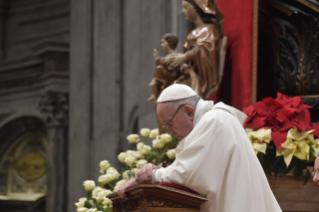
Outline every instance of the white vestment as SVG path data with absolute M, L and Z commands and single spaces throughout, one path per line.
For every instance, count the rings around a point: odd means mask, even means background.
M 267 179 L 254 151 L 250 141 L 242 125 L 246 117 L 246 115 L 234 108 L 222 103 L 214 105 L 212 101 L 199 100 L 195 113 L 193 130 L 179 143 L 176 149 L 177 154 L 174 163 L 167 167 L 158 169 L 153 171 L 153 182 L 168 182 L 178 184 L 189 188 L 197 192 L 209 200 L 201 206 L 201 212 L 282 212 L 269 186 Z

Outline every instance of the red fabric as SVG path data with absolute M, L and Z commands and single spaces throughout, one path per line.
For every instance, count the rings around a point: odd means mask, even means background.
M 198 193 L 190 189 L 183 186 L 171 183 L 164 182 L 162 183 L 157 183 L 157 185 L 162 185 L 173 188 L 185 191 L 190 193 L 197 194 L 198 194 Z
M 254 0 L 218 0 L 217 3 L 220 10 L 225 15 L 224 28 L 224 36 L 227 36 L 227 49 L 225 65 L 224 75 L 218 95 L 211 96 L 207 99 L 222 101 L 235 107 L 241 110 L 252 103 L 252 68 L 253 36 L 253 14 Z

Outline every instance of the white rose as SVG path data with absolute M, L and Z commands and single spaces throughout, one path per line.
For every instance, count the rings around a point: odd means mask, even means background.
M 144 154 L 143 156 L 139 151 L 134 151 L 133 154 L 133 156 L 137 158 L 138 159 L 143 159 L 144 158 Z
M 138 143 L 137 145 L 137 149 L 141 154 L 146 156 L 151 154 L 151 147 L 148 145 L 146 145 L 142 143 Z
M 140 132 L 140 133 L 144 138 L 148 138 L 150 134 L 151 130 L 150 132 L 150 129 L 146 128 L 142 128 Z
M 113 175 L 118 173 L 118 172 L 114 167 L 110 167 L 107 171 L 107 174 L 109 174 Z
M 112 205 L 112 201 L 108 198 L 104 198 L 102 204 L 106 206 L 111 205 Z
M 98 182 L 104 185 L 111 182 L 113 180 L 113 176 L 109 174 L 104 174 L 106 175 L 102 175 L 98 178 Z
M 106 160 L 102 161 L 100 163 L 100 171 L 102 174 L 111 166 L 109 162 Z
M 83 183 L 84 186 L 86 191 L 90 191 L 94 189 L 95 187 L 95 182 L 92 180 L 88 180 L 84 181 L 84 185 Z
M 77 208 L 77 212 L 87 212 L 88 210 L 88 208 L 84 207 L 79 207 L 81 208 Z
M 113 167 L 110 167 L 107 171 L 107 175 L 110 175 L 112 178 L 112 180 L 116 180 L 117 179 L 121 176 L 119 172 Z
M 126 157 L 130 155 L 134 156 L 133 155 L 134 151 L 132 150 L 127 150 L 126 153 Z
M 79 208 L 86 206 L 85 205 L 85 201 L 87 201 L 87 198 L 80 198 L 78 203 L 75 203 L 75 205 Z
M 112 210 L 113 206 L 111 205 L 107 205 L 109 206 L 103 206 L 103 209 L 106 210 L 109 208 L 111 208 Z
M 118 160 L 123 163 L 126 157 L 126 153 L 124 152 L 120 153 L 118 156 Z
M 172 141 L 172 136 L 166 133 L 167 134 L 164 134 L 160 135 L 160 139 L 163 140 L 164 143 L 168 143 Z
M 118 190 L 120 186 L 115 186 L 113 192 L 118 192 Z
M 127 140 L 128 140 L 130 144 L 134 144 L 138 142 L 140 139 L 139 140 L 139 135 L 135 134 L 129 134 L 131 135 L 127 136 Z
M 139 168 L 143 167 L 144 165 L 148 163 L 146 160 L 142 159 L 143 160 L 139 160 L 136 164 L 136 167 Z
M 139 152 L 139 149 L 142 149 L 144 145 L 142 142 L 139 142 L 137 145 L 137 149 Z
M 86 212 L 97 212 L 97 209 L 95 208 L 91 208 Z
M 121 180 L 116 183 L 116 186 L 120 185 L 118 186 L 120 186 L 125 184 L 128 180 L 124 179 Z
M 126 156 L 130 156 L 129 155 L 133 156 L 138 159 L 143 159 L 144 158 L 144 154 L 143 156 L 139 151 L 127 150 L 126 152 Z
M 133 174 L 137 173 L 138 169 L 139 168 L 134 168 L 130 170 L 132 171 L 131 172 L 135 173 Z
M 130 175 L 129 177 L 128 172 L 131 170 L 126 170 L 126 171 L 122 173 L 122 178 L 125 179 L 130 179 Z
M 128 180 L 127 179 L 123 179 L 119 181 L 115 184 L 117 185 L 115 186 L 113 191 L 116 192 L 117 192 L 119 187 L 125 184 Z
M 174 159 L 176 155 L 176 150 L 175 149 L 171 149 L 167 151 L 166 154 L 167 155 L 169 159 Z
M 102 202 L 106 196 L 107 196 L 113 192 L 110 190 L 103 189 L 103 190 L 99 192 L 95 198 L 98 203 Z
M 156 139 L 154 140 L 153 141 L 153 147 L 158 149 L 162 149 L 163 148 L 165 144 L 164 140 L 160 139 Z
M 104 191 L 106 195 L 107 196 L 113 193 L 112 191 L 108 189 L 104 189 Z
M 159 134 L 159 130 L 158 129 L 155 129 L 151 130 L 150 134 L 150 138 L 155 139 Z
M 125 161 L 123 162 L 125 162 L 127 166 L 132 167 L 133 167 L 133 166 L 137 159 L 135 159 L 137 158 L 132 155 L 128 155 L 125 159 Z
M 95 198 L 98 194 L 100 192 L 104 189 L 100 187 L 96 187 L 92 192 L 92 197 Z

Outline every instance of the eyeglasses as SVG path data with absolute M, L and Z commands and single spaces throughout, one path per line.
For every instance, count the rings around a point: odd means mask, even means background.
M 170 128 L 171 124 L 171 123 L 173 120 L 175 116 L 179 110 L 181 108 L 187 104 L 183 104 L 179 106 L 176 110 L 170 121 L 169 121 L 167 125 L 162 125 L 162 126 L 164 129 L 169 128 Z

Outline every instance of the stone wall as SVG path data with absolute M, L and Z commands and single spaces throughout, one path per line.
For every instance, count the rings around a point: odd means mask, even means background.
M 187 26 L 180 13 L 182 1 L 162 0 L 74 0 L 71 3 L 71 69 L 70 102 L 69 165 L 68 192 L 68 211 L 75 211 L 74 202 L 86 194 L 82 186 L 84 180 L 92 179 L 96 181 L 99 174 L 99 162 L 104 159 L 109 160 L 114 166 L 121 167 L 117 160 L 117 154 L 128 149 L 126 137 L 129 133 L 139 133 L 139 129 L 143 127 L 156 128 L 156 120 L 154 108 L 154 104 L 146 101 L 151 93 L 151 89 L 148 85 L 153 76 L 156 67 L 153 56 L 153 49 L 157 48 L 162 55 L 160 44 L 161 36 L 166 32 L 172 32 L 179 35 L 182 44 L 187 32 Z
M 47 204 L 47 211 L 66 211 L 67 193 L 67 165 L 68 103 L 69 81 L 69 54 L 70 14 L 70 0 L 0 0 L 0 118 L 0 126 L 2 127 L 9 123 L 8 121 L 15 121 L 22 117 L 31 117 L 39 119 L 45 123 L 48 141 L 47 166 L 48 180 L 47 184 L 48 188 L 46 200 Z M 10 204 L 14 205 L 19 203 L 12 201 Z M 0 141 L 0 150 L 2 147 L 2 141 Z

